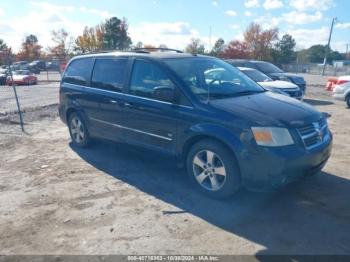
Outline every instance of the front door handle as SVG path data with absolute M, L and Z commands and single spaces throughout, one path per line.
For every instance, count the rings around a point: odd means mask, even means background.
M 108 101 L 112 104 L 117 104 L 117 100 L 110 100 Z

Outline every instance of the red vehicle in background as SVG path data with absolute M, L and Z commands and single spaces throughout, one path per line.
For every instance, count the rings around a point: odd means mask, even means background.
M 66 68 L 67 64 L 67 62 L 61 62 L 60 65 L 60 69 L 61 75 L 63 73 Z
M 13 82 L 17 85 L 33 85 L 37 84 L 37 77 L 28 70 L 17 70 L 12 72 Z M 7 82 L 5 82 L 9 85 L 12 85 L 12 81 L 11 76 L 8 76 L 7 78 Z

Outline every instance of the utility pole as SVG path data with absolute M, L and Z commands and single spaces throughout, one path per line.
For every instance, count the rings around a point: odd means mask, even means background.
M 337 19 L 335 16 L 332 20 L 330 32 L 328 40 L 328 42 L 325 52 L 325 56 L 323 64 L 322 76 L 323 76 L 325 71 L 326 65 L 327 60 L 330 47 L 330 43 L 332 35 L 334 23 L 335 23 Z

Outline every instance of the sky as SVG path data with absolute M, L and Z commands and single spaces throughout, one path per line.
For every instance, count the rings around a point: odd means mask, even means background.
M 64 28 L 74 38 L 81 34 L 85 26 L 94 26 L 113 16 L 120 18 L 125 17 L 129 24 L 129 32 L 134 44 L 140 41 L 146 44 L 158 45 L 164 44 L 169 47 L 183 49 L 189 42 L 191 38 L 200 38 L 208 50 L 220 36 L 227 42 L 234 40 L 242 40 L 244 31 L 251 22 L 258 22 L 266 29 L 278 26 L 280 38 L 285 33 L 291 34 L 295 38 L 297 45 L 295 49 L 299 50 L 315 44 L 326 44 L 328 37 L 332 18 L 337 17 L 332 38 L 331 48 L 345 53 L 347 43 L 350 49 L 350 0 L 344 0 L 84 0 L 53 0 L 49 1 L 29 0 L 1 0 L 0 11 L 0 36 L 14 51 L 18 51 L 26 35 L 33 34 L 37 36 L 40 44 L 45 48 L 53 45 L 50 32 L 57 29 Z

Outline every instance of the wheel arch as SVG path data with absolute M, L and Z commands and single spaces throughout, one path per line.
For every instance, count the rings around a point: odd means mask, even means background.
M 67 124 L 68 124 L 69 119 L 70 115 L 74 112 L 78 112 L 78 110 L 76 108 L 72 107 L 70 109 L 69 107 L 66 111 L 65 116 Z
M 243 145 L 235 135 L 231 132 L 225 129 L 221 129 L 216 127 L 213 128 L 205 129 L 201 131 L 207 130 L 207 132 L 196 132 L 189 136 L 183 144 L 182 149 L 180 152 L 180 156 L 178 157 L 179 161 L 178 161 L 180 166 L 184 166 L 188 154 L 192 146 L 202 140 L 212 140 L 219 143 L 229 150 L 236 161 L 236 162 L 241 173 L 241 168 L 239 159 L 240 153 L 242 150 Z
M 69 118 L 71 114 L 75 112 L 81 116 L 82 120 L 86 126 L 86 127 L 90 132 L 89 128 L 89 124 L 90 124 L 87 117 L 83 111 L 78 108 L 77 108 L 73 106 L 71 107 L 69 107 L 65 112 L 66 122 L 68 126 L 69 122 Z

